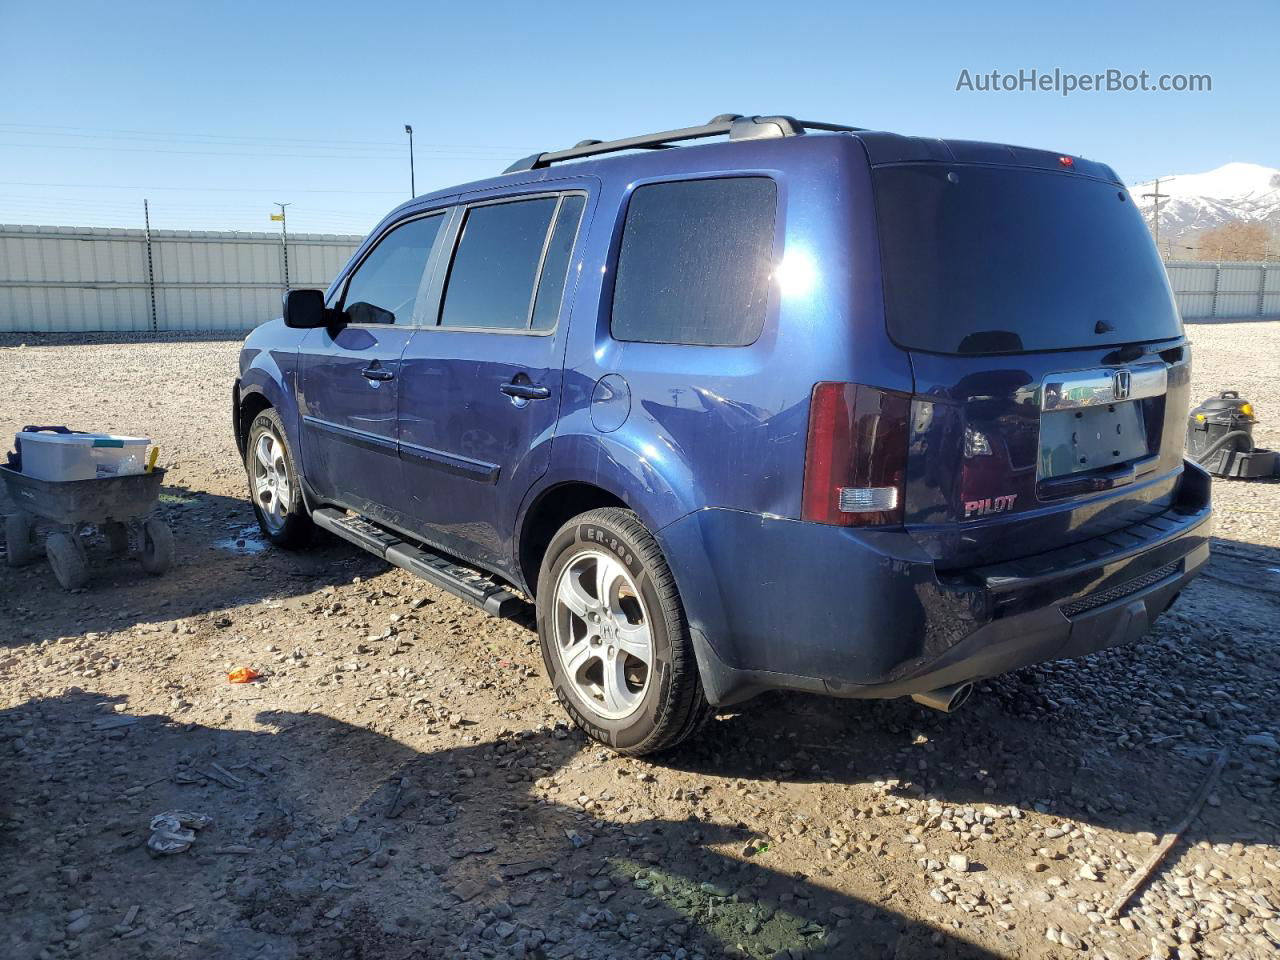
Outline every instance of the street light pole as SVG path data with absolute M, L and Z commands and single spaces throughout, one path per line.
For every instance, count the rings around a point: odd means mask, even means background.
M 411 125 L 405 123 L 404 128 L 409 140 L 409 151 L 411 184 L 411 199 L 416 195 L 416 190 L 414 176 L 414 160 L 413 137 L 413 129 Z

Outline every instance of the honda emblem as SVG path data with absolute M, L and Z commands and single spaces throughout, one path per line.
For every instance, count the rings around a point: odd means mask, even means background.
M 1114 371 L 1113 376 L 1113 399 L 1118 401 L 1129 399 L 1131 392 L 1131 371 L 1123 369 Z

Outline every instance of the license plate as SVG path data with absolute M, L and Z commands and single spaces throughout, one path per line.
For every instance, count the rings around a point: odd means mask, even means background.
M 1104 468 L 1143 457 L 1149 453 L 1148 440 L 1139 401 L 1048 412 L 1041 414 L 1038 479 L 1050 479 Z

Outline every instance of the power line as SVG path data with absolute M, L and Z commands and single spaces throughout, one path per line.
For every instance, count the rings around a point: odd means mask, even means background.
M 0 195 L 0 200 L 6 201 L 6 207 L 50 208 L 57 209 L 68 208 L 94 212 L 136 211 L 136 203 L 121 201 L 105 201 L 82 198 L 35 198 L 12 195 Z M 168 213 L 207 215 L 237 215 L 242 214 L 256 218 L 260 216 L 261 206 L 248 204 L 229 206 L 218 204 L 203 204 L 180 203 L 164 205 L 158 208 L 153 205 L 153 212 L 161 215 Z M 320 214 L 337 219 L 368 220 L 368 216 L 355 209 L 343 209 L 306 207 L 296 211 L 305 214 Z
M 114 142 L 217 148 L 217 149 L 186 151 L 167 151 L 150 148 L 61 143 L 42 141 L 31 141 L 8 145 L 36 149 L 71 149 L 128 152 L 144 149 L 148 152 L 179 152 L 205 154 L 220 156 L 275 156 L 304 158 L 321 155 L 355 159 L 396 157 L 399 151 L 366 145 L 317 144 L 313 147 L 288 143 L 277 143 L 185 141 L 174 138 L 103 137 L 85 135 L 85 139 L 102 140 Z M 429 156 L 445 159 L 484 159 L 501 160 L 509 158 L 514 151 L 425 144 L 421 150 Z M 0 129 L 0 133 L 21 137 L 36 137 L 34 133 Z M 251 148 L 278 149 L 285 152 L 262 153 L 239 150 L 234 148 Z M 340 152 L 319 154 L 311 152 L 316 149 Z M 79 136 L 70 134 L 52 134 L 58 137 Z
M 134 135 L 151 136 L 169 139 L 218 140 L 239 141 L 264 144 L 292 144 L 322 146 L 337 145 L 402 147 L 399 142 L 374 140 L 342 140 L 330 138 L 314 139 L 269 137 L 148 130 L 29 124 L 0 123 L 0 129 L 13 130 L 21 129 L 43 131 L 73 131 L 77 132 L 51 135 L 86 137 L 99 137 L 107 139 L 131 139 Z M 431 148 L 491 151 L 505 153 L 512 151 L 527 150 L 531 148 L 499 145 L 454 144 L 428 143 L 420 146 Z M 111 134 L 121 134 L 127 136 L 116 137 Z
M 71 150 L 202 156 L 219 158 L 230 157 L 264 158 L 302 160 L 327 159 L 336 160 L 397 161 L 396 157 L 389 154 L 381 155 L 347 154 L 312 154 L 268 153 L 233 151 L 170 150 L 136 147 L 85 146 L 58 144 L 40 144 L 0 142 L 0 146 L 20 148 L 38 147 L 43 150 Z M 449 154 L 435 153 L 436 159 L 462 159 L 495 160 L 503 158 L 473 154 L 453 153 Z
M 277 187 L 232 187 L 131 185 L 53 182 L 0 181 L 0 185 L 15 186 L 103 189 L 121 189 L 147 191 L 160 190 L 203 192 L 277 192 Z M 300 189 L 293 188 L 294 193 L 311 193 L 402 196 L 403 190 L 384 190 Z

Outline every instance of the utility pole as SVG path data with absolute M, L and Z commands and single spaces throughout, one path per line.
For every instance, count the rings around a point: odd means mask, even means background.
M 287 232 L 286 207 L 292 204 L 276 202 L 275 205 L 280 208 L 279 214 L 271 214 L 271 219 L 280 221 L 281 225 L 283 276 L 283 284 L 286 295 L 290 289 L 287 244 Z
M 1159 204 L 1161 200 L 1168 197 L 1169 195 L 1160 193 L 1161 178 L 1158 178 L 1154 181 L 1155 191 L 1142 194 L 1144 198 L 1153 198 L 1153 209 L 1152 226 L 1155 244 L 1158 250 L 1159 244 Z M 1174 178 L 1164 178 L 1166 182 Z
M 411 125 L 405 123 L 404 129 L 408 136 L 409 144 L 410 173 L 411 177 L 411 199 L 416 196 L 416 190 L 414 176 L 414 160 L 413 137 L 413 129 Z

